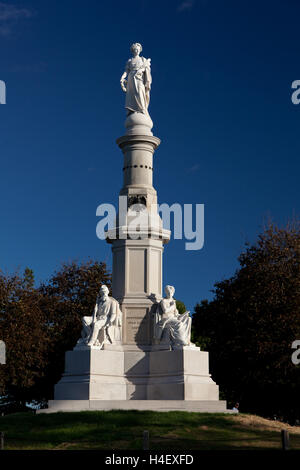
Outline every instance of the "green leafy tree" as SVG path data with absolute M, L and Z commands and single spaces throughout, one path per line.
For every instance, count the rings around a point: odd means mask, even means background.
M 180 300 L 176 300 L 176 307 L 178 311 L 179 314 L 182 314 L 186 312 L 186 308 L 185 304 L 181 301 Z
M 300 418 L 299 392 L 300 388 L 300 369 L 291 362 L 292 342 L 300 337 L 300 223 L 296 221 L 283 229 L 271 224 L 260 234 L 256 243 L 252 245 L 247 244 L 245 250 L 239 257 L 240 267 L 232 278 L 215 284 L 214 299 L 210 302 L 204 301 L 196 306 L 193 318 L 193 335 L 210 353 L 210 366 L 214 378 L 230 402 L 240 402 L 241 410 L 269 416 L 277 415 L 293 421 Z
M 34 288 L 34 282 L 35 282 L 33 270 L 27 267 L 26 267 L 24 271 L 23 280 L 23 285 L 24 289 L 31 290 Z

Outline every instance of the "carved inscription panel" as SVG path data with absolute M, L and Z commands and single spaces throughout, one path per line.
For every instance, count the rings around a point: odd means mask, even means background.
M 150 319 L 149 312 L 147 307 L 142 308 L 140 307 L 126 307 L 126 313 L 125 315 L 126 319 L 124 323 L 124 338 L 126 344 L 141 344 L 145 345 L 147 344 L 151 344 L 150 331 Z

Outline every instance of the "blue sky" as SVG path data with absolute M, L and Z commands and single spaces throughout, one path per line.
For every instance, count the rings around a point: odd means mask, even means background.
M 111 266 L 111 247 L 96 237 L 96 207 L 103 202 L 115 203 L 122 184 L 122 155 L 114 140 L 124 133 L 124 96 L 118 84 L 132 43 L 137 41 L 143 43 L 143 55 L 152 59 L 153 84 L 149 111 L 154 122 L 153 133 L 163 141 L 154 156 L 154 185 L 158 192 L 159 203 L 205 203 L 205 245 L 201 251 L 186 251 L 184 241 L 171 240 L 164 253 L 164 284 L 175 284 L 176 294 L 192 310 L 196 302 L 212 296 L 213 283 L 233 274 L 238 265 L 237 258 L 246 240 L 253 241 L 267 216 L 282 225 L 299 211 L 300 106 L 291 103 L 291 82 L 300 78 L 299 2 L 295 0 L 253 1 L 192 0 L 156 1 L 140 0 L 103 2 L 98 0 L 61 0 L 25 1 L 0 2 L 0 77 L 7 85 L 7 105 L 0 105 L 1 167 L 0 203 L 1 207 L 0 268 L 9 272 L 29 266 L 34 270 L 37 281 L 47 279 L 62 261 L 91 258 L 105 261 Z

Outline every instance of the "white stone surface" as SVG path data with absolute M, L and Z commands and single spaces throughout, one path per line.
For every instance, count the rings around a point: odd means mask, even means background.
M 153 134 L 151 130 L 153 126 L 152 120 L 148 114 L 144 114 L 140 112 L 135 112 L 128 115 L 125 121 L 126 135 L 137 135 L 152 136 Z
M 54 395 L 55 399 L 74 400 L 80 400 L 99 399 L 103 400 L 118 399 L 126 399 L 126 383 L 124 375 L 124 355 L 123 351 L 118 351 L 102 350 L 91 348 L 84 350 L 78 350 L 68 351 L 66 354 L 65 372 L 62 378 L 55 387 Z
M 156 192 L 152 185 L 153 165 L 153 153 L 161 141 L 155 137 L 134 135 L 121 137 L 117 142 L 124 155 L 124 180 L 120 195 L 127 197 L 129 210 L 126 203 L 125 212 L 120 207 L 117 221 L 115 235 L 117 230 L 117 239 L 111 238 L 109 232 L 107 240 L 112 243 L 113 259 L 112 294 L 118 301 L 123 314 L 123 344 L 128 345 L 151 346 L 153 333 L 152 328 L 152 312 L 153 302 L 149 297 L 154 294 L 161 298 L 162 282 L 162 256 L 164 243 L 168 242 L 170 237 L 170 231 L 163 229 L 161 220 L 157 212 L 157 199 Z M 131 238 L 130 225 L 132 221 L 131 206 L 136 201 L 143 201 L 147 220 L 147 227 L 140 226 L 139 239 Z
M 128 60 L 125 67 L 125 70 L 121 77 L 120 82 L 122 90 L 126 93 L 125 107 L 128 113 L 136 112 L 137 113 L 148 115 L 148 109 L 150 98 L 150 92 L 152 80 L 151 73 L 151 60 L 140 56 L 142 51 L 142 47 L 140 43 L 135 43 L 131 45 L 131 50 L 133 57 Z
M 85 349 L 85 347 L 97 347 L 101 349 L 105 343 L 110 343 L 121 342 L 122 337 L 121 333 L 122 325 L 122 313 L 120 309 L 118 301 L 111 297 L 109 297 L 109 290 L 106 285 L 102 285 L 99 290 L 93 315 L 91 316 L 86 316 L 82 318 L 83 329 L 82 330 L 81 337 L 78 341 L 77 346 L 78 349 Z
M 49 402 L 49 408 L 47 409 L 37 410 L 37 413 L 53 413 L 61 411 L 65 412 L 80 411 L 87 411 L 102 410 L 107 411 L 116 409 L 121 410 L 157 411 L 163 412 L 172 411 L 204 412 L 207 413 L 233 413 L 233 410 L 226 410 L 226 401 L 215 401 L 211 400 L 207 401 L 203 400 L 199 401 L 195 400 L 191 401 L 185 400 L 119 400 L 54 400 Z
M 176 307 L 176 300 L 174 299 L 175 287 L 168 285 L 165 288 L 166 297 L 160 300 L 160 301 L 157 305 L 157 309 L 155 315 L 155 322 L 153 335 L 155 343 L 169 345 L 174 350 L 191 344 L 191 326 L 192 320 L 188 311 L 180 315 Z
M 55 400 L 191 400 L 210 400 L 217 401 L 219 397 L 218 387 L 211 378 L 208 367 L 208 353 L 193 347 L 186 347 L 180 350 L 169 350 L 151 351 L 120 349 L 120 346 L 115 346 L 115 350 L 111 349 L 98 349 L 74 350 L 66 353 L 66 361 L 65 372 L 61 380 L 55 387 Z
M 119 301 L 123 315 L 123 343 L 133 345 L 137 344 L 142 345 L 152 345 L 152 319 L 151 310 L 153 306 L 153 301 L 148 297 L 153 293 L 161 296 L 162 280 L 162 262 L 163 244 L 161 240 L 148 238 L 143 240 L 116 240 L 113 244 L 113 278 L 112 283 L 113 295 Z
M 156 201 L 156 192 L 153 187 L 153 156 L 155 149 L 160 145 L 160 139 L 154 136 L 126 135 L 116 140 L 123 153 L 124 157 L 124 167 L 123 190 L 120 194 L 131 195 L 136 193 L 135 189 L 145 188 L 147 190 L 144 194 L 148 195 L 151 192 L 154 196 L 154 200 L 150 200 L 151 203 Z M 132 191 L 127 191 L 129 187 Z

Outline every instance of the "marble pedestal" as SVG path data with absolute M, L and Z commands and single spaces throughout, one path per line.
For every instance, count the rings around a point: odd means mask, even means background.
M 171 410 L 178 410 L 216 412 L 226 412 L 226 401 L 219 401 L 219 392 L 218 387 L 210 377 L 208 365 L 208 353 L 201 351 L 195 347 L 185 347 L 181 350 L 155 350 L 127 349 L 121 346 L 109 346 L 104 349 L 89 348 L 67 352 L 65 373 L 60 381 L 55 387 L 55 399 L 49 402 L 49 408 L 41 412 L 69 411 L 93 409 L 103 410 L 114 409 L 131 409 L 164 411 Z

